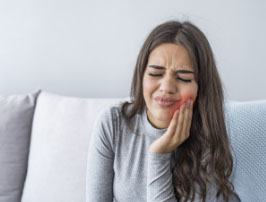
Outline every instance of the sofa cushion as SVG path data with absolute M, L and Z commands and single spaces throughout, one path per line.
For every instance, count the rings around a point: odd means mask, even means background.
M 35 106 L 35 102 L 36 98 L 40 91 L 30 94 L 24 95 L 20 95 L 0 96 L 0 202 L 21 202 L 21 195 L 26 174 L 27 168 L 28 153 L 29 149 L 31 127 Z
M 232 181 L 239 196 L 242 202 L 250 202 L 252 201 L 261 202 L 266 200 L 266 192 L 265 194 L 266 186 L 266 100 L 259 100 L 255 101 L 237 102 L 232 102 L 226 105 L 226 114 L 227 126 L 233 150 L 235 164 L 232 179 Z
M 71 97 L 62 96 L 47 92 L 42 92 L 38 98 L 33 124 L 28 171 L 22 198 L 22 202 L 58 202 L 62 201 L 73 202 L 85 202 L 86 175 L 87 155 L 90 137 L 90 132 L 94 123 L 95 119 L 104 108 L 116 103 L 121 99 L 95 99 Z

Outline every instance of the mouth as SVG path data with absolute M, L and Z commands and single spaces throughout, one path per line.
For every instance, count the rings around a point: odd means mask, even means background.
M 175 103 L 175 101 L 169 101 L 159 100 L 155 100 L 158 105 L 162 107 L 170 107 L 174 105 Z

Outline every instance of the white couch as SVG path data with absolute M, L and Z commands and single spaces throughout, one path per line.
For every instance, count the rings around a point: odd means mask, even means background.
M 0 96 L 0 202 L 85 202 L 85 195 L 87 154 L 90 137 L 90 132 L 96 118 L 104 108 L 111 106 L 129 98 L 97 99 L 64 96 L 44 91 L 40 91 L 25 95 Z M 234 151 L 235 164 L 232 179 L 238 194 L 243 202 L 262 202 L 266 200 L 266 100 L 243 102 L 227 101 L 225 109 L 226 121 L 230 138 Z

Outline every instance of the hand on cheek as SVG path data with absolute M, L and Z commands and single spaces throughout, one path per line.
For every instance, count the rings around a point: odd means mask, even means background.
M 172 118 L 174 114 L 177 110 L 180 110 L 181 106 L 187 102 L 187 101 L 192 100 L 192 106 L 195 100 L 192 95 L 186 95 L 182 97 L 181 100 L 180 100 L 177 102 L 176 103 L 172 110 L 171 111 Z
M 178 103 L 175 111 L 174 111 L 172 119 L 169 126 L 167 130 L 161 137 L 156 140 L 150 145 L 149 150 L 150 152 L 161 153 L 165 153 L 172 152 L 188 138 L 190 134 L 190 129 L 192 120 L 193 108 L 193 100 L 188 104 L 187 104 L 190 97 L 186 97 Z

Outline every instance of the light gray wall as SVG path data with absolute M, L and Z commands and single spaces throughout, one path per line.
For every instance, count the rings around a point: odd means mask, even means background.
M 129 96 L 130 86 L 137 54 L 145 38 L 154 26 L 164 21 L 172 19 L 190 20 L 200 27 L 207 36 L 212 46 L 223 82 L 227 98 L 237 100 L 243 100 L 266 99 L 266 67 L 265 63 L 266 55 L 265 49 L 266 45 L 266 3 L 262 0 L 228 0 L 218 1 L 208 0 L 204 1 L 178 0 L 97 0 L 93 1 L 77 0 L 9 0 L 0 2 L 0 94 L 25 93 L 40 89 L 71 96 L 90 97 L 122 97 Z

